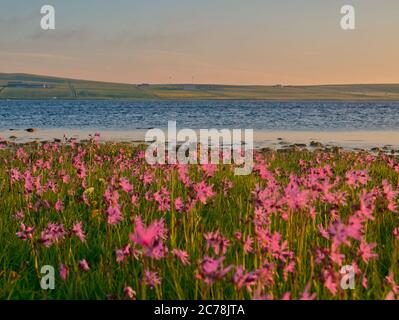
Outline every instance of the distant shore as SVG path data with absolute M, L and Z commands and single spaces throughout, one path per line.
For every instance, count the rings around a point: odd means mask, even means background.
M 254 132 L 254 147 L 258 149 L 265 148 L 279 149 L 290 148 L 303 148 L 308 147 L 312 148 L 323 147 L 340 147 L 350 150 L 367 150 L 375 151 L 379 149 L 386 151 L 392 151 L 399 152 L 399 131 L 263 131 L 259 130 Z M 6 130 L 0 131 L 0 137 L 5 140 L 16 143 L 27 143 L 37 141 L 62 141 L 64 137 L 73 138 L 79 141 L 87 140 L 97 132 L 93 130 L 55 129 L 35 129 L 30 132 L 23 130 Z M 100 130 L 100 140 L 106 142 L 121 142 L 144 143 L 146 130 L 118 131 Z
M 399 84 L 338 84 L 316 85 L 286 85 L 282 84 L 270 85 L 235 85 L 213 84 L 150 84 L 146 83 L 136 84 L 111 83 L 26 74 L 14 74 L 0 73 L 0 100 L 14 99 L 19 100 L 143 100 L 238 100 L 323 101 L 399 101 Z

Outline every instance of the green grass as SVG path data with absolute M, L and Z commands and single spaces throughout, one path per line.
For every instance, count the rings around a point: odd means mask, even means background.
M 0 86 L 6 86 L 8 81 L 19 81 L 30 83 L 48 84 L 51 88 L 43 89 L 9 88 L 0 91 L 0 99 L 51 99 L 55 98 L 62 99 L 254 99 L 277 100 L 352 100 L 363 101 L 370 100 L 399 101 L 399 84 L 341 85 L 307 86 L 238 86 L 216 85 L 196 85 L 194 89 L 184 85 L 152 85 L 145 87 L 138 87 L 132 84 L 122 84 L 68 79 L 24 74 L 0 74 Z
M 72 149 L 69 145 L 24 145 L 26 156 L 16 157 L 16 147 L 8 147 L 0 152 L 0 299 L 105 299 L 109 294 L 118 299 L 124 299 L 123 289 L 130 285 L 137 293 L 137 299 L 248 299 L 254 297 L 254 291 L 238 290 L 231 281 L 232 273 L 210 285 L 196 278 L 203 255 L 216 255 L 205 247 L 204 233 L 218 231 L 231 241 L 226 253 L 225 265 L 244 266 L 247 272 L 257 270 L 267 262 L 273 280 L 264 285 L 259 293 L 279 299 L 288 291 L 293 299 L 300 298 L 307 284 L 318 299 L 383 299 L 391 289 L 385 278 L 391 270 L 397 277 L 399 272 L 399 241 L 392 235 L 392 230 L 399 225 L 399 215 L 387 210 L 383 197 L 379 198 L 374 212 L 375 220 L 366 222 L 365 238 L 369 242 L 378 242 L 375 251 L 379 256 L 365 264 L 357 255 L 359 243 L 353 240 L 350 247 L 341 248 L 346 257 L 344 263 L 355 261 L 368 279 L 368 288 L 362 288 L 360 276 L 356 278 L 356 290 L 341 290 L 334 296 L 324 286 L 320 278 L 326 265 L 317 265 L 314 261 L 316 248 L 329 248 L 331 242 L 320 236 L 317 225 L 321 224 L 327 228 L 332 221 L 331 210 L 336 209 L 343 222 L 359 208 L 359 190 L 345 185 L 345 174 L 350 168 L 367 169 L 372 180 L 364 188 L 380 187 L 382 180 L 387 179 L 395 188 L 399 181 L 399 174 L 387 165 L 386 158 L 379 158 L 367 163 L 368 154 L 297 151 L 267 152 L 263 156 L 271 172 L 277 169 L 275 176 L 282 189 L 286 186 L 292 173 L 304 179 L 309 172 L 301 168 L 299 160 L 307 161 L 309 167 L 322 168 L 327 165 L 332 165 L 333 176 L 341 179 L 334 189 L 347 192 L 347 204 L 339 206 L 328 204 L 317 198 L 313 204 L 317 214 L 315 220 L 310 217 L 308 208 L 293 210 L 284 206 L 281 211 L 270 216 L 269 232 L 279 232 L 294 255 L 295 271 L 284 279 L 282 270 L 285 264 L 257 245 L 254 222 L 255 198 L 253 192 L 257 183 L 264 189 L 268 183 L 255 172 L 247 176 L 235 176 L 229 165 L 219 166 L 214 176 L 206 178 L 199 166 L 192 165 L 189 172 L 191 180 L 195 183 L 203 180 L 212 185 L 216 195 L 208 199 L 207 204 L 197 203 L 189 212 L 179 213 L 173 208 L 173 201 L 178 197 L 185 199 L 196 195 L 179 180 L 176 169 L 165 167 L 150 167 L 136 156 L 142 148 L 124 144 L 107 143 L 97 147 L 91 142 Z M 164 217 L 168 231 L 165 245 L 170 249 L 165 258 L 158 261 L 150 258 L 128 259 L 119 264 L 115 261 L 115 250 L 129 243 L 129 233 L 134 231 L 133 217 L 139 215 L 147 223 Z M 40 242 L 40 233 L 50 221 L 64 224 L 68 231 L 76 221 L 82 221 L 88 242 L 82 243 L 75 237 L 70 237 L 46 249 Z M 124 220 L 117 225 L 107 225 L 104 192 L 112 185 L 112 176 L 116 179 L 115 189 L 119 192 Z M 10 169 L 16 169 L 23 173 L 29 170 L 33 176 L 40 177 L 40 184 L 55 183 L 57 191 L 26 192 L 23 181 L 11 183 Z M 45 264 L 56 268 L 56 289 L 48 291 L 40 289 L 38 269 Z M 158 191 L 165 186 L 170 193 L 172 209 L 161 213 L 154 201 L 145 199 L 144 194 Z M 24 212 L 23 223 L 36 228 L 33 240 L 23 241 L 15 236 L 21 224 L 14 216 L 19 209 Z M 157 271 L 163 280 L 152 290 L 141 283 L 145 267 Z M 134 187 L 134 192 L 139 198 L 137 208 L 131 204 L 129 195 L 118 188 L 119 177 L 127 177 Z M 244 254 L 242 242 L 235 240 L 235 231 L 240 231 L 243 237 L 252 236 L 255 240 L 253 253 Z M 169 253 L 175 247 L 189 252 L 191 264 L 187 267 Z M 88 171 L 83 185 L 73 164 L 79 159 L 83 162 Z M 68 266 L 70 274 L 66 282 L 57 275 L 60 262 Z M 92 268 L 86 273 L 78 270 L 77 261 L 86 258 Z M 145 186 L 139 177 L 146 172 L 153 174 L 154 181 Z M 56 213 L 54 205 L 58 199 L 63 200 L 64 210 Z M 233 183 L 232 189 L 224 196 L 224 183 L 227 179 Z M 91 188 L 86 203 L 82 201 L 83 193 Z M 66 174 L 71 178 L 68 184 L 63 183 L 61 177 Z M 332 268 L 338 274 L 340 267 L 334 264 Z M 284 211 L 289 214 L 287 219 L 281 218 Z M 50 165 L 41 167 L 42 160 Z

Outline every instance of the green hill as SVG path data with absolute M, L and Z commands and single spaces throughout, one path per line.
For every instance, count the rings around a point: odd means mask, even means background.
M 189 85 L 185 84 L 177 85 L 150 85 L 144 84 L 140 85 L 112 83 L 61 78 L 26 74 L 10 74 L 0 73 L 0 99 L 255 99 L 278 100 L 394 100 L 399 101 L 399 84 L 340 85 L 300 86 L 240 86 L 218 85 Z

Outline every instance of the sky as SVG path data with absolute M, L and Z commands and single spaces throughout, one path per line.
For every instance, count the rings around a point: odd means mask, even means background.
M 399 0 L 195 0 L 14 0 L 0 0 L 0 72 L 41 74 L 72 78 L 127 83 L 192 83 L 233 84 L 257 84 L 261 85 L 292 84 L 399 83 Z M 344 31 L 340 25 L 341 15 L 340 10 L 343 5 L 354 5 L 356 17 L 356 30 Z M 41 15 L 40 10 L 43 5 L 52 5 L 55 9 L 56 30 L 43 31 L 40 26 Z

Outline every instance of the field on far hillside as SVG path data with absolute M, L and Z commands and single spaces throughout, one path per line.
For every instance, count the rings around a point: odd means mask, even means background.
M 0 74 L 0 99 L 253 99 L 276 100 L 399 100 L 399 84 L 386 85 L 382 84 L 370 85 L 337 85 L 315 86 L 239 86 L 217 85 L 189 85 L 185 84 L 177 85 L 145 85 L 123 84 L 78 80 L 23 74 Z M 8 81 L 19 81 L 25 84 L 45 84 L 48 88 L 37 88 L 7 87 Z

